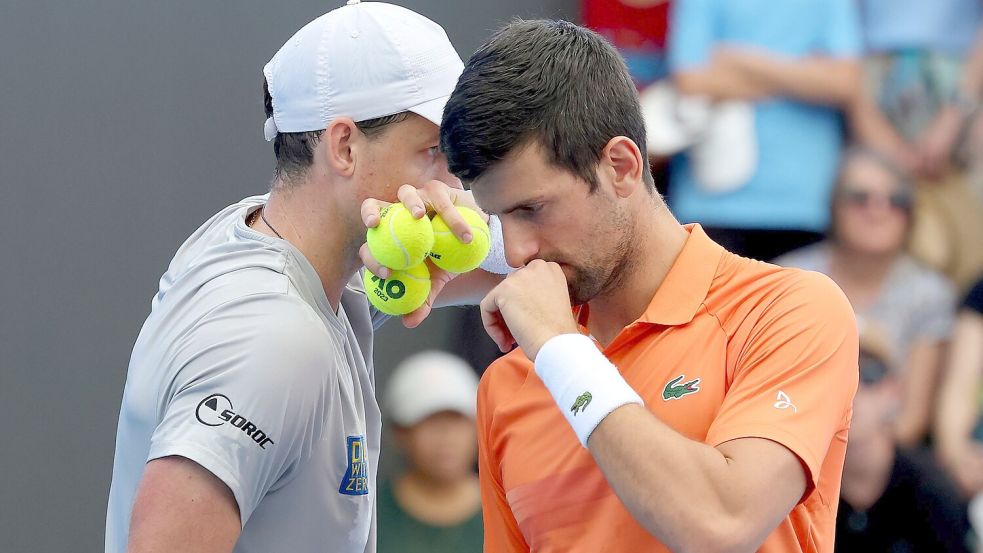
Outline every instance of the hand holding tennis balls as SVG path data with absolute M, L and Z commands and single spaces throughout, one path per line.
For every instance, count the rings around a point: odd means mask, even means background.
M 488 226 L 477 211 L 466 207 L 453 206 L 470 227 L 471 241 L 465 244 L 459 240 L 441 214 L 435 215 L 432 221 L 424 216 L 417 220 L 401 202 L 384 207 L 380 212 L 380 220 L 378 225 L 367 230 L 366 241 L 370 254 L 383 266 L 396 270 L 405 270 L 421 263 L 428 257 L 437 267 L 453 273 L 464 273 L 476 269 L 487 256 L 490 246 L 490 234 Z
M 446 284 L 458 274 L 476 268 L 486 256 L 490 247 L 489 231 L 469 192 L 440 181 L 432 181 L 421 187 L 403 185 L 396 194 L 402 203 L 390 204 L 374 199 L 367 199 L 362 206 L 362 218 L 367 228 L 366 242 L 358 252 L 366 267 L 363 278 L 368 299 L 379 311 L 394 315 L 408 315 L 403 318 L 404 325 L 411 328 L 423 321 L 431 310 L 426 305 L 429 297 L 438 295 Z M 429 278 L 429 287 L 423 286 L 419 279 L 425 270 Z M 437 211 L 433 222 L 424 214 Z M 434 229 L 440 233 L 439 245 Z M 462 236 L 468 243 L 458 240 L 457 235 Z
M 416 310 L 424 304 L 431 290 L 430 272 L 423 260 L 428 256 L 437 267 L 453 273 L 463 273 L 475 269 L 486 258 L 490 245 L 490 236 L 488 226 L 476 211 L 463 207 L 455 207 L 461 215 L 471 226 L 472 241 L 466 244 L 459 241 L 441 216 L 437 215 L 432 222 L 429 218 L 413 219 L 412 214 L 401 204 L 393 204 L 381 210 L 379 226 L 367 230 L 367 242 L 370 254 L 391 270 L 389 277 L 381 278 L 367 269 L 362 277 L 369 302 L 382 312 L 392 315 L 404 315 Z M 418 262 L 404 269 L 405 263 Z

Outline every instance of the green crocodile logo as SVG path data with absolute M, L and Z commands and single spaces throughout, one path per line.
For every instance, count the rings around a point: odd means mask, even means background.
M 574 403 L 570 409 L 575 417 L 579 412 L 583 412 L 592 400 L 592 394 L 588 391 L 586 391 L 577 397 Z
M 685 383 L 678 384 L 685 379 L 685 375 L 681 375 L 666 384 L 663 393 L 663 399 L 667 401 L 673 399 L 679 399 L 686 395 L 695 393 L 701 390 L 699 386 L 701 379 L 697 378 Z

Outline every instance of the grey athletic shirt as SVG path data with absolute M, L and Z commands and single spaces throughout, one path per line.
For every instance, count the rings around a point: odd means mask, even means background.
M 133 501 L 147 461 L 167 456 L 181 456 L 195 461 L 229 485 L 238 504 L 243 528 L 235 552 L 374 552 L 376 527 L 375 480 L 379 455 L 381 417 L 374 393 L 374 376 L 371 362 L 373 329 L 386 318 L 368 306 L 359 274 L 348 284 L 337 313 L 332 311 L 312 265 L 289 243 L 257 233 L 245 225 L 245 217 L 265 202 L 266 196 L 256 196 L 226 208 L 204 224 L 181 246 L 160 282 L 160 288 L 131 355 L 120 414 L 107 519 L 106 553 L 125 552 Z

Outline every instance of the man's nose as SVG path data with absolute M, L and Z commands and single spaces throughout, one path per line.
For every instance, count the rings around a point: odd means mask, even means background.
M 538 242 L 533 234 L 520 228 L 518 225 L 510 223 L 506 221 L 502 221 L 502 227 L 506 260 L 511 267 L 520 268 L 537 257 L 539 249 Z

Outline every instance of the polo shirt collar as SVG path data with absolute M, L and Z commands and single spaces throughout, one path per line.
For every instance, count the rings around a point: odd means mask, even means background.
M 685 324 L 693 320 L 707 296 L 724 250 L 721 246 L 711 240 L 699 224 L 691 224 L 683 226 L 690 234 L 681 251 L 638 322 L 672 326 Z

